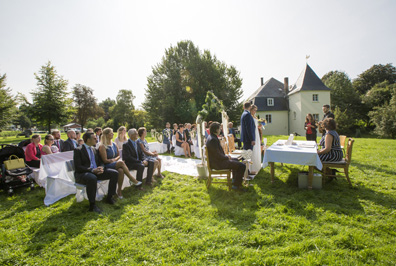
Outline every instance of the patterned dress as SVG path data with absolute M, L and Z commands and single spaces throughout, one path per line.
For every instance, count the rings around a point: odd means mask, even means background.
M 324 149 L 325 147 L 325 135 L 329 134 L 333 136 L 332 146 L 330 151 L 328 153 L 319 155 L 321 161 L 328 161 L 332 162 L 341 161 L 343 158 L 343 153 L 340 144 L 340 139 L 338 134 L 335 130 L 331 130 L 326 133 L 322 138 L 320 142 L 320 144 Z
M 144 150 L 149 151 L 149 147 L 148 143 L 146 139 L 142 140 L 140 138 L 136 141 L 137 145 L 143 144 L 144 148 Z M 155 158 L 157 157 L 151 156 L 146 155 L 143 151 L 144 160 L 150 161 L 149 160 L 153 161 L 157 159 Z

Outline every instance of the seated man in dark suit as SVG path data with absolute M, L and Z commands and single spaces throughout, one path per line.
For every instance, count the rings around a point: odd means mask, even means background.
M 129 170 L 137 170 L 137 175 L 136 179 L 141 182 L 143 178 L 144 167 L 148 167 L 147 175 L 146 180 L 146 185 L 152 186 L 152 178 L 154 171 L 154 162 L 150 160 L 144 160 L 143 152 L 140 148 L 140 145 L 137 145 L 136 141 L 138 138 L 138 134 L 137 130 L 133 128 L 128 131 L 129 140 L 123 144 L 122 154 L 122 158 L 127 166 Z M 141 185 L 136 187 L 138 190 L 143 190 Z
M 83 137 L 85 144 L 78 148 L 74 149 L 74 156 L 73 158 L 75 166 L 75 177 L 76 183 L 85 184 L 88 197 L 90 205 L 89 210 L 94 212 L 101 213 L 101 210 L 96 206 L 95 202 L 97 187 L 97 180 L 105 180 L 110 179 L 109 184 L 107 197 L 106 202 L 110 204 L 114 204 L 113 196 L 116 192 L 116 187 L 118 179 L 118 171 L 113 169 L 104 169 L 102 163 L 96 150 L 93 146 L 97 145 L 96 144 L 96 137 L 94 133 L 85 133 Z
M 244 191 L 242 184 L 242 179 L 246 168 L 245 164 L 241 163 L 236 159 L 232 159 L 228 156 L 225 155 L 223 150 L 220 144 L 220 142 L 217 136 L 220 132 L 220 124 L 217 122 L 213 122 L 210 126 L 210 134 L 207 139 L 206 143 L 206 147 L 208 151 L 209 160 L 211 167 L 216 170 L 231 169 L 233 177 L 232 183 L 233 183 L 232 189 L 237 190 Z
M 233 128 L 233 124 L 234 123 L 230 122 L 228 124 L 229 133 L 227 134 L 232 134 L 234 138 L 234 142 L 238 144 L 238 148 L 241 148 L 241 143 L 240 139 L 236 137 L 236 132 L 235 134 L 236 130 Z
M 75 139 L 76 138 L 76 134 L 75 131 L 71 130 L 68 130 L 67 133 L 68 139 L 65 141 L 64 142 L 62 146 L 62 152 L 71 151 L 77 148 L 78 144 Z

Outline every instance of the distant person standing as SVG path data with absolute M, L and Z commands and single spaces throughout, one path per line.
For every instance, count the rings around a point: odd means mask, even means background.
M 320 121 L 324 121 L 326 118 L 330 118 L 335 119 L 335 118 L 334 114 L 330 111 L 330 106 L 326 104 L 327 105 L 323 105 L 322 109 L 324 114 L 323 119 Z M 321 134 L 323 135 L 326 133 Z
M 316 142 L 317 135 L 317 131 L 316 129 L 317 127 L 314 118 L 313 118 L 312 114 L 308 113 L 306 117 L 304 127 L 306 131 L 306 140 L 312 140 Z
M 162 130 L 163 138 L 163 144 L 166 144 L 167 146 L 167 152 L 170 153 L 171 153 L 171 136 L 172 136 L 170 127 L 170 123 L 168 121 L 166 124 L 166 128 Z
M 249 150 L 247 149 L 253 150 L 253 146 L 256 144 L 255 141 L 256 136 L 255 135 L 255 129 L 256 129 L 255 125 L 254 120 L 250 112 L 251 104 L 250 102 L 246 102 L 245 104 L 244 102 L 244 111 L 241 117 L 241 140 L 243 143 L 243 149 L 245 150 Z

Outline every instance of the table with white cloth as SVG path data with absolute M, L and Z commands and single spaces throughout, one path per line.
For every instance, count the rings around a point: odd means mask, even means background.
M 309 166 L 308 181 L 308 188 L 311 189 L 312 187 L 313 171 L 315 167 L 320 170 L 322 169 L 322 164 L 319 157 L 317 153 L 317 146 L 316 142 L 312 141 L 293 141 L 293 145 L 285 145 L 286 140 L 277 140 L 273 145 L 266 149 L 263 161 L 263 169 L 269 165 L 270 165 L 271 169 L 271 182 L 274 182 L 274 162 L 301 165 L 305 165 Z

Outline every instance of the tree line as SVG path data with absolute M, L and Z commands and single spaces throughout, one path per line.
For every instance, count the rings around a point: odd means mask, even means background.
M 167 49 L 160 62 L 152 67 L 152 72 L 147 78 L 147 86 L 142 110 L 137 110 L 132 102 L 135 98 L 131 90 L 119 90 L 115 99 L 108 98 L 99 103 L 94 95 L 94 90 L 85 85 L 77 84 L 68 91 L 68 81 L 58 74 L 51 62 L 44 65 L 35 76 L 37 83 L 36 89 L 32 92 L 32 102 L 28 101 L 23 94 L 12 96 L 10 88 L 6 88 L 6 74 L 0 75 L 0 129 L 11 123 L 27 128 L 34 124 L 46 130 L 74 121 L 84 127 L 110 127 L 116 130 L 119 126 L 155 128 L 160 129 L 168 122 L 173 123 L 195 122 L 198 112 L 202 110 L 207 92 L 211 91 L 222 101 L 230 120 L 238 124 L 242 108 L 242 79 L 237 69 L 219 60 L 207 50 L 202 51 L 190 41 L 182 41 Z M 344 71 L 330 71 L 322 77 L 323 83 L 331 89 L 331 105 L 338 123 L 338 130 L 343 134 L 351 134 L 362 131 L 366 133 L 373 132 L 381 136 L 396 138 L 396 69 L 392 64 L 372 66 L 352 81 Z M 215 110 L 209 110 L 207 120 L 220 120 L 220 114 Z
M 371 67 L 360 74 L 357 78 L 352 81 L 346 73 L 341 71 L 330 71 L 322 77 L 323 83 L 331 89 L 331 107 L 334 112 L 337 123 L 338 130 L 343 134 L 353 134 L 361 132 L 368 133 L 372 132 L 380 136 L 396 138 L 396 68 L 391 64 L 382 65 L 382 63 Z

